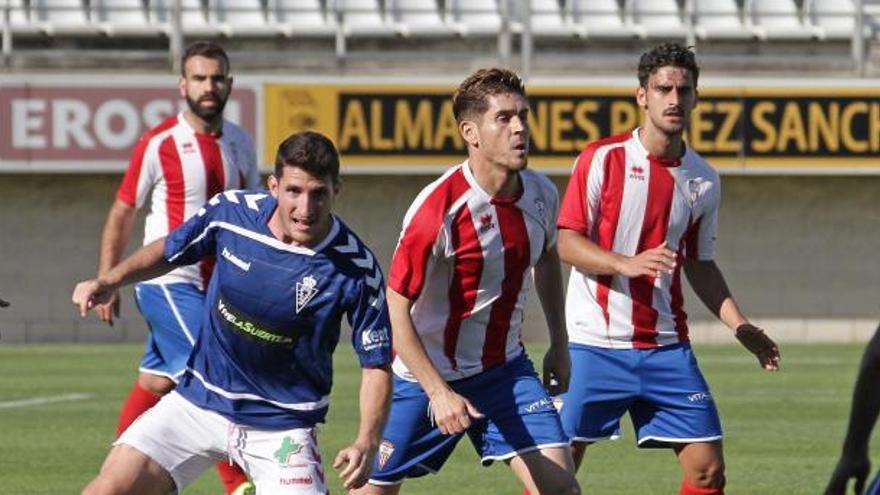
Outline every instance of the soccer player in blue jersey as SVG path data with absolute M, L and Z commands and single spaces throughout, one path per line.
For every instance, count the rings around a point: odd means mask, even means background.
M 261 494 L 325 494 L 327 490 L 314 427 L 326 417 L 332 380 L 332 354 L 339 340 L 341 319 L 345 313 L 353 331 L 352 341 L 363 368 L 360 399 L 361 419 L 357 440 L 338 454 L 334 462 L 347 489 L 362 486 L 368 478 L 389 408 L 391 345 L 383 277 L 372 253 L 344 223 L 332 214 L 332 206 L 339 189 L 339 157 L 331 142 L 319 133 L 305 132 L 288 137 L 278 148 L 274 175 L 269 178 L 270 194 L 231 190 L 213 197 L 200 212 L 166 237 L 152 242 L 108 272 L 77 285 L 72 296 L 82 314 L 107 301 L 118 287 L 154 276 L 214 254 L 218 261 L 207 291 L 204 323 L 178 387 L 129 427 L 115 443 L 97 478 L 83 490 L 88 494 L 155 494 L 180 491 L 217 460 L 227 459 L 243 466 Z

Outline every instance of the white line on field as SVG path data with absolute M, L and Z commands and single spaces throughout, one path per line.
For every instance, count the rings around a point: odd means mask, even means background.
M 76 393 L 70 393 L 61 395 L 45 397 L 37 397 L 26 399 L 11 401 L 4 401 L 0 402 L 0 409 L 8 409 L 53 403 L 58 402 L 74 401 L 79 400 L 84 400 L 92 397 L 92 394 Z

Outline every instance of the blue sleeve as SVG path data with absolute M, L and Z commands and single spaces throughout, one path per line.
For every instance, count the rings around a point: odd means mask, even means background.
M 197 262 L 206 256 L 215 254 L 217 229 L 211 224 L 220 208 L 222 193 L 215 196 L 207 203 L 192 217 L 169 234 L 166 238 L 164 246 L 164 256 L 167 261 L 175 265 L 189 265 Z
M 374 265 L 371 273 L 366 273 L 357 285 L 358 290 L 352 306 L 348 313 L 348 318 L 352 331 L 352 344 L 358 356 L 362 367 L 375 367 L 388 364 L 392 361 L 391 351 L 392 347 L 390 322 L 384 288 L 384 278 L 378 266 Z

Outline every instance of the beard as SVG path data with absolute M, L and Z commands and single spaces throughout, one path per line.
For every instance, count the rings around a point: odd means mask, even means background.
M 186 100 L 189 109 L 197 116 L 203 120 L 208 121 L 212 121 L 221 116 L 227 101 L 228 97 L 222 98 L 218 95 L 214 95 L 217 104 L 213 107 L 207 108 L 201 106 L 198 100 L 194 100 L 187 95 Z M 200 98 L 202 101 L 205 97 Z

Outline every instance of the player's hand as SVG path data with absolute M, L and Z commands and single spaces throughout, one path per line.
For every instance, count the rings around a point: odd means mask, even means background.
M 471 425 L 474 419 L 482 419 L 483 415 L 465 398 L 450 389 L 447 389 L 431 397 L 430 402 L 431 414 L 436 425 L 444 435 L 448 435 L 460 433 L 468 429 Z
M 775 371 L 779 370 L 780 354 L 779 349 L 773 340 L 765 334 L 763 330 L 749 323 L 745 323 L 738 326 L 735 332 L 735 336 L 740 343 L 757 357 L 761 366 L 766 370 Z
M 367 482 L 371 473 L 373 461 L 377 451 L 377 447 L 373 447 L 361 445 L 356 442 L 338 453 L 333 463 L 333 469 L 340 470 L 339 477 L 343 484 L 345 490 L 353 490 L 364 486 Z
M 544 385 L 550 395 L 555 396 L 567 391 L 569 383 L 571 370 L 571 364 L 568 349 L 564 347 L 557 347 L 551 346 L 546 353 L 543 360 L 543 369 L 542 375 Z
M 116 290 L 103 284 L 97 279 L 92 279 L 77 284 L 72 295 L 72 302 L 79 307 L 81 316 L 85 317 L 88 311 L 98 305 L 107 303 L 112 295 Z
M 108 325 L 112 327 L 114 317 L 118 318 L 120 314 L 120 299 L 117 291 L 113 291 L 112 295 L 107 303 L 98 305 L 95 309 L 97 315 L 100 321 L 108 323 Z
M 676 253 L 668 248 L 665 241 L 657 247 L 646 250 L 634 256 L 624 258 L 617 268 L 619 273 L 624 276 L 630 278 L 645 276 L 658 278 L 665 272 L 671 274 L 675 268 L 676 262 Z
M 850 479 L 854 479 L 853 489 L 853 493 L 862 495 L 870 469 L 870 462 L 867 455 L 850 456 L 844 455 L 839 461 L 825 490 L 824 495 L 845 495 L 848 483 Z

